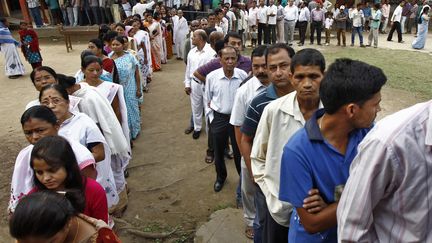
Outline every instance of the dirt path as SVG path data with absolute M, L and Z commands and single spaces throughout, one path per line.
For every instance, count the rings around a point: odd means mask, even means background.
M 235 188 L 238 180 L 232 160 L 228 162 L 228 181 L 222 192 L 213 193 L 213 185 L 215 174 L 213 165 L 206 165 L 203 160 L 207 142 L 205 134 L 198 140 L 194 140 L 182 132 L 187 125 L 190 114 L 190 101 L 183 91 L 184 63 L 179 61 L 171 60 L 168 64 L 163 66 L 163 71 L 154 75 L 154 80 L 150 85 L 150 92 L 146 94 L 142 112 L 143 131 L 135 143 L 128 181 L 130 190 L 129 206 L 123 218 L 146 231 L 157 232 L 164 232 L 178 227 L 172 239 L 192 241 L 194 228 L 201 223 L 207 221 L 209 215 L 216 210 L 227 207 L 235 207 Z M 17 80 L 10 80 L 3 76 L 4 59 L 0 57 L 0 112 L 0 158 L 2 170 L 0 170 L 0 203 L 1 207 L 0 234 L 0 242 L 9 242 L 6 211 L 9 195 L 9 186 L 14 160 L 19 151 L 27 144 L 22 133 L 19 119 L 27 102 L 36 98 L 37 94 L 32 85 L 28 74 Z M 74 44 L 75 51 L 66 54 L 63 43 L 43 44 L 42 54 L 46 64 L 51 66 L 61 73 L 74 74 L 79 66 L 79 50 L 86 48 L 84 44 Z M 381 117 L 423 100 L 408 92 L 384 87 Z M 121 232 L 121 238 L 126 242 L 147 242 Z M 27 64 L 27 70 L 31 70 Z

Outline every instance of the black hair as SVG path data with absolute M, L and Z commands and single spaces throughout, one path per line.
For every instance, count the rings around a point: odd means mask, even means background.
M 85 69 L 86 68 L 91 64 L 94 63 L 98 63 L 102 68 L 102 61 L 99 57 L 92 55 L 88 55 L 90 56 L 87 56 L 83 59 L 81 63 L 81 67 Z
M 86 57 L 91 56 L 95 56 L 95 54 L 89 50 L 83 50 L 81 53 L 80 57 L 81 59 L 81 66 L 82 68 L 84 64 L 83 62 Z
M 222 12 L 224 11 L 220 8 L 216 8 L 214 11 L 214 14 L 217 15 Z
M 80 191 L 82 195 L 81 199 L 75 198 L 71 202 L 76 210 L 83 213 L 85 207 L 84 184 L 83 178 L 80 171 L 76 157 L 72 148 L 68 141 L 64 138 L 60 136 L 47 136 L 40 139 L 34 146 L 31 155 L 30 166 L 34 171 L 34 160 L 37 159 L 42 160 L 55 171 L 61 168 L 65 169 L 67 175 L 63 183 L 65 189 L 67 190 L 71 189 L 75 195 Z M 37 178 L 35 170 L 35 174 L 33 177 L 34 184 L 39 191 L 48 190 Z
M 121 27 L 125 30 L 126 30 L 126 28 L 124 24 L 122 23 L 118 23 L 114 26 L 116 27 L 114 28 Z
M 111 42 L 114 38 L 118 36 L 118 33 L 115 31 L 114 31 L 111 30 L 107 32 L 103 37 L 103 41 L 107 42 Z
M 19 240 L 31 237 L 42 237 L 47 239 L 52 237 L 64 228 L 71 219 L 79 213 L 76 210 L 66 196 L 52 191 L 44 191 L 42 192 L 36 192 L 22 198 L 19 202 L 14 212 L 9 219 L 9 231 L 12 237 Z
M 41 90 L 39 94 L 39 101 L 41 101 L 41 98 L 45 91 L 51 89 L 53 89 L 57 91 L 61 96 L 61 97 L 67 101 L 69 101 L 69 96 L 65 88 L 60 84 L 49 84 L 51 85 L 44 86 Z M 63 74 L 62 76 L 64 76 Z
M 222 48 L 223 50 L 224 46 L 224 41 L 222 40 L 217 40 L 215 43 L 214 48 L 215 46 L 215 52 L 219 54 Z
M 103 40 L 104 35 L 110 31 L 110 27 L 106 24 L 102 24 L 99 26 L 98 37 L 100 41 L 104 41 Z
M 218 15 L 214 12 L 210 12 L 208 15 L 208 17 L 210 16 L 214 16 Z
M 281 49 L 286 50 L 290 58 L 292 59 L 295 54 L 295 52 L 293 48 L 288 45 L 284 43 L 278 43 L 273 45 L 272 45 L 267 48 L 266 56 L 265 58 L 267 64 L 268 57 L 269 55 L 273 55 L 278 53 Z
M 92 39 L 90 40 L 89 41 L 89 42 L 94 44 L 98 49 L 102 49 L 103 51 L 103 42 L 99 39 Z
M 307 48 L 299 51 L 295 54 L 291 61 L 290 70 L 291 68 L 291 73 L 294 73 L 296 66 L 317 66 L 319 67 L 321 72 L 324 74 L 326 64 L 325 63 L 325 59 L 321 52 L 315 49 L 311 48 Z
M 51 67 L 45 66 L 41 66 L 36 68 L 31 72 L 30 77 L 33 84 L 35 83 L 35 76 L 36 72 L 43 71 L 45 71 L 52 75 L 56 80 L 58 79 L 57 74 Z
M 378 92 L 380 91 L 382 86 L 386 83 L 387 79 L 385 75 L 381 69 L 363 62 L 344 58 L 338 59 L 330 65 L 320 85 L 320 97 L 324 106 L 325 112 L 329 114 L 333 114 L 339 110 L 343 106 L 350 103 L 355 103 L 361 106 L 365 102 Z
M 113 39 L 119 42 L 123 45 L 125 44 L 125 41 L 124 36 L 118 36 Z
M 265 56 L 267 48 L 267 46 L 265 45 L 261 45 L 257 47 L 252 51 L 251 56 L 251 60 L 254 57 L 260 57 Z
M 56 116 L 53 111 L 49 108 L 45 106 L 39 105 L 28 108 L 22 115 L 20 121 L 22 126 L 31 119 L 39 119 L 47 122 L 53 125 L 56 125 L 58 121 Z
M 63 74 L 58 74 L 58 79 L 60 87 L 61 86 L 65 89 L 67 89 L 71 87 L 76 84 L 76 80 L 75 78 L 71 76 L 67 76 Z
M 137 13 L 138 14 L 134 14 L 133 17 L 135 18 L 139 18 L 141 21 L 141 15 Z
M 20 25 L 24 24 L 28 24 L 28 23 L 24 21 L 20 21 L 19 23 Z
M 232 31 L 231 31 L 227 33 L 224 38 L 224 42 L 226 45 L 229 41 L 230 36 L 231 38 L 240 39 L 242 43 L 243 41 L 242 36 L 236 32 Z

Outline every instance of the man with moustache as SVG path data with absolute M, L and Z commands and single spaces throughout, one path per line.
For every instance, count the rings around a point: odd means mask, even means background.
M 320 83 L 324 75 L 325 65 L 325 58 L 318 50 L 309 48 L 301 50 L 293 57 L 289 69 L 280 64 L 274 72 L 285 72 L 288 76 L 294 89 L 294 91 L 272 102 L 266 106 L 261 117 L 254 140 L 251 155 L 251 165 L 254 178 L 265 198 L 266 204 L 264 208 L 266 216 L 264 222 L 263 236 L 264 242 L 287 242 L 289 221 L 292 210 L 291 204 L 278 200 L 279 188 L 280 170 L 283 147 L 292 135 L 298 130 L 303 127 L 305 123 L 318 108 L 322 106 L 319 97 L 319 89 Z
M 270 102 L 293 91 L 293 88 L 289 80 L 289 67 L 291 63 L 291 59 L 296 52 L 286 44 L 278 43 L 268 48 L 266 55 L 267 74 L 271 84 L 263 91 L 255 97 L 253 99 L 249 105 L 246 114 L 246 116 L 240 130 L 242 134 L 241 139 L 241 149 L 247 169 L 248 169 L 249 177 L 253 178 L 251 167 L 251 160 L 250 156 L 257 127 L 264 109 Z M 262 194 L 260 188 L 256 185 L 256 194 L 255 198 L 256 208 L 256 215 L 254 229 L 254 240 L 257 242 L 261 242 L 263 226 L 266 211 L 264 209 L 266 203 L 265 198 Z M 284 67 L 286 72 L 275 71 L 275 67 Z M 269 68 L 273 68 L 271 73 Z
M 237 143 L 240 149 L 241 154 L 243 154 L 241 150 L 241 135 L 240 128 L 245 118 L 247 109 L 252 99 L 269 85 L 266 69 L 265 53 L 267 48 L 266 46 L 259 46 L 253 50 L 251 57 L 252 63 L 252 77 L 249 79 L 238 88 L 234 101 L 230 123 L 234 128 Z M 242 157 L 241 164 L 241 196 L 246 227 L 245 234 L 248 238 L 253 239 L 253 224 L 255 217 L 255 207 L 254 202 L 255 186 Z

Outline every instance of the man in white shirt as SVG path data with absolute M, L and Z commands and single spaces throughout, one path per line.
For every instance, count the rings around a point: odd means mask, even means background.
M 290 67 L 286 75 L 290 79 L 295 91 L 292 92 L 272 102 L 266 106 L 260 120 L 254 140 L 251 155 L 251 162 L 253 176 L 255 180 L 265 197 L 267 207 L 265 220 L 264 235 L 269 237 L 263 238 L 263 242 L 287 242 L 289 221 L 292 208 L 290 204 L 279 200 L 279 188 L 281 161 L 284 146 L 289 139 L 296 131 L 304 126 L 306 120 L 308 120 L 317 109 L 322 106 L 319 99 L 319 89 L 320 83 L 324 75 L 325 63 L 324 57 L 320 52 L 315 49 L 307 48 L 296 53 L 291 62 Z
M 398 42 L 403 44 L 401 27 L 400 21 L 401 22 L 403 6 L 405 5 L 405 1 L 403 0 L 402 0 L 399 5 L 395 9 L 391 18 L 391 29 L 387 38 L 387 41 L 392 41 L 393 34 L 396 29 L 398 36 Z
M 214 184 L 214 191 L 218 192 L 223 188 L 227 175 L 224 157 L 224 151 L 227 145 L 228 137 L 230 139 L 234 155 L 234 160 L 238 174 L 240 174 L 241 169 L 240 165 L 241 155 L 235 139 L 234 128 L 229 122 L 234 101 L 236 91 L 242 81 L 247 78 L 247 74 L 242 70 L 235 68 L 237 63 L 238 56 L 237 51 L 234 47 L 226 46 L 220 52 L 220 60 L 222 67 L 212 72 L 206 77 L 205 88 L 205 95 L 207 99 L 207 103 L 209 108 L 208 116 L 209 118 L 211 131 L 213 136 L 213 144 L 216 174 L 216 180 Z
M 193 135 L 192 135 L 194 139 L 198 139 L 201 132 L 202 126 L 202 121 L 204 106 L 205 106 L 203 92 L 204 85 L 197 79 L 193 76 L 193 72 L 199 67 L 204 64 L 213 59 L 216 53 L 207 42 L 207 33 L 203 30 L 199 29 L 193 32 L 192 44 L 196 46 L 191 49 L 187 57 L 187 64 L 185 72 L 185 91 L 187 95 L 190 95 L 194 129 Z
M 243 124 L 246 115 L 247 109 L 252 99 L 259 93 L 265 89 L 269 82 L 268 80 L 265 53 L 267 48 L 264 44 L 254 49 L 251 56 L 252 64 L 252 72 L 253 76 L 239 87 L 236 94 L 230 120 L 230 124 L 234 126 L 237 143 L 241 153 L 243 155 L 244 153 L 241 149 L 241 139 L 242 133 L 240 132 L 240 128 Z M 243 156 L 242 156 L 241 163 L 241 196 L 243 208 L 243 213 L 246 226 L 245 234 L 249 238 L 253 238 L 253 228 L 255 217 L 255 185 L 251 176 L 246 166 Z
M 302 2 L 300 6 L 299 16 L 298 19 L 298 23 L 299 33 L 300 37 L 299 46 L 303 46 L 304 44 L 306 33 L 308 23 L 310 20 L 310 12 L 308 8 L 305 3 L 306 2 Z
M 139 14 L 141 16 L 141 20 L 145 19 L 144 18 L 144 12 L 148 9 L 152 9 L 152 8 L 155 3 L 155 1 L 154 0 L 149 3 L 143 3 L 138 2 L 132 9 L 132 15 Z M 145 0 L 143 1 L 145 2 Z
M 183 49 L 186 36 L 189 31 L 189 27 L 187 21 L 183 16 L 183 12 L 182 10 L 178 10 L 177 14 L 178 18 L 178 22 L 177 20 L 175 24 L 174 22 L 174 29 L 173 27 L 174 33 L 174 41 L 176 49 L 177 58 L 175 59 L 179 60 L 182 60 L 184 50 Z
M 231 11 L 230 7 L 230 3 L 225 3 L 224 6 L 223 11 L 224 9 L 225 14 L 228 18 L 229 23 L 228 30 L 229 31 L 236 31 L 237 23 L 237 19 L 233 11 Z
M 260 0 L 259 3 L 260 4 L 258 8 L 257 15 L 258 36 L 258 45 L 261 45 L 262 43 L 263 38 L 264 40 L 264 44 L 268 44 L 268 38 L 267 23 L 267 6 L 264 5 L 264 0 Z M 264 39 L 263 36 L 263 31 L 264 33 Z
M 287 5 L 284 9 L 284 24 L 285 42 L 291 47 L 294 40 L 294 36 L 295 26 L 297 21 L 299 17 L 299 12 L 297 6 L 294 5 L 294 0 L 289 0 Z
M 268 24 L 266 29 L 268 34 L 267 37 L 267 43 L 265 38 L 264 42 L 266 44 L 275 44 L 276 42 L 276 33 L 277 13 L 277 7 L 278 6 L 274 5 L 274 0 L 270 0 L 269 2 L 270 4 L 268 8 L 267 9 L 267 24 Z
M 220 27 L 222 30 L 225 36 L 228 32 L 229 26 L 229 22 L 227 18 L 225 16 L 224 10 L 220 9 L 216 9 L 215 12 L 216 15 L 218 20 L 217 19 L 218 27 Z
M 381 34 L 386 34 L 386 30 L 388 23 L 389 16 L 390 10 L 390 5 L 388 4 L 388 0 L 383 0 L 383 5 L 382 3 L 381 9 L 383 20 L 380 31 Z
M 257 26 L 258 21 L 257 20 L 258 8 L 256 6 L 256 2 L 254 1 L 251 2 L 251 7 L 249 8 L 248 17 L 248 30 L 249 32 L 252 31 L 252 26 Z M 244 40 L 246 40 L 245 38 Z
M 285 43 L 284 23 L 284 9 L 280 2 L 277 2 L 277 14 L 276 18 L 277 22 L 276 26 L 277 42 L 278 43 Z
M 363 37 L 362 33 L 363 29 L 364 17 L 363 11 L 361 9 L 362 4 L 360 2 L 358 5 L 357 3 L 357 8 L 353 9 L 349 14 L 349 17 L 352 21 L 352 27 L 351 42 L 351 46 L 354 46 L 355 39 L 355 35 L 357 32 L 359 36 L 360 46 L 361 47 L 365 47 L 365 45 L 363 43 Z
M 242 37 L 244 41 L 243 44 L 243 48 L 245 47 L 245 43 L 247 39 L 246 35 L 246 31 L 248 27 L 248 13 L 245 8 L 245 4 L 243 3 L 239 3 L 239 11 L 238 9 L 239 15 L 239 19 L 237 23 L 237 28 L 239 33 Z

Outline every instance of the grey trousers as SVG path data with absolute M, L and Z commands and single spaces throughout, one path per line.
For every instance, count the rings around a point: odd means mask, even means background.
M 376 28 L 372 28 L 371 27 L 370 32 L 368 36 L 368 45 L 371 45 L 372 44 L 372 40 L 373 38 L 374 46 L 375 47 L 379 46 L 378 45 L 378 29 Z
M 246 225 L 252 227 L 255 217 L 256 212 L 255 203 L 255 199 L 256 187 L 250 175 L 249 171 L 246 166 L 246 165 L 244 160 L 242 156 L 241 163 L 241 195 L 243 207 L 243 212 L 244 218 Z
M 284 29 L 285 41 L 287 44 L 291 44 L 294 40 L 294 34 L 295 26 L 296 22 L 294 21 L 290 21 L 284 20 Z

